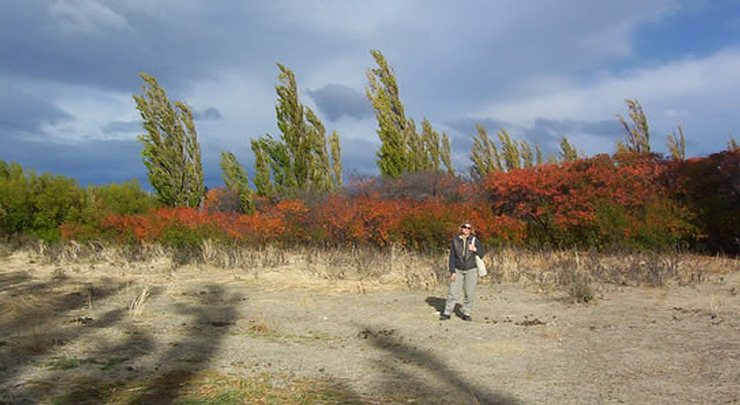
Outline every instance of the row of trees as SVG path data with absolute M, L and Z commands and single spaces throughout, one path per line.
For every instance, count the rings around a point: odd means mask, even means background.
M 26 234 L 44 238 L 112 238 L 130 240 L 152 240 L 171 234 L 162 230 L 179 229 L 192 238 L 196 229 L 227 239 L 252 241 L 250 225 L 263 220 L 276 227 L 269 231 L 285 242 L 357 243 L 381 246 L 393 242 L 416 247 L 433 246 L 447 238 L 462 214 L 476 221 L 484 236 L 494 243 L 510 243 L 541 247 L 673 246 L 679 242 L 706 249 L 737 251 L 740 239 L 736 231 L 722 231 L 738 212 L 738 147 L 732 140 L 726 151 L 706 158 L 685 160 L 685 141 L 682 129 L 668 136 L 669 160 L 651 153 L 648 121 L 638 101 L 626 100 L 630 118 L 617 116 L 626 133 L 614 156 L 583 157 L 565 137 L 561 138 L 559 155 L 543 156 L 538 145 L 512 139 L 504 128 L 497 131 L 495 140 L 479 125 L 470 154 L 472 165 L 470 178 L 456 176 L 451 162 L 449 137 L 436 131 L 426 118 L 418 129 L 413 119 L 406 116 L 393 70 L 379 50 L 370 51 L 378 67 L 367 70 L 368 86 L 365 92 L 375 111 L 381 145 L 376 155 L 380 177 L 359 184 L 343 185 L 340 140 L 335 130 L 329 136 L 314 110 L 302 104 L 294 72 L 279 63 L 276 110 L 279 136 L 264 135 L 250 141 L 255 160 L 252 182 L 234 154 L 224 150 L 220 160 L 225 187 L 205 192 L 199 144 L 191 110 L 184 102 L 171 102 L 155 78 L 142 73 L 142 94 L 133 96 L 146 133 L 138 137 L 143 146 L 142 153 L 155 196 L 148 195 L 136 182 L 80 189 L 74 180 L 52 175 L 24 172 L 20 165 L 3 163 L 0 167 L 0 230 L 4 236 Z
M 301 102 L 294 71 L 279 63 L 276 115 L 280 135 L 276 138 L 269 134 L 251 140 L 251 149 L 255 158 L 253 189 L 250 184 L 247 172 L 231 151 L 222 152 L 221 163 L 224 185 L 239 196 L 241 211 L 247 213 L 254 210 L 254 196 L 289 195 L 297 191 L 320 192 L 339 190 L 343 184 L 339 134 L 334 130 L 327 139 L 325 127 L 314 111 Z M 151 183 L 162 203 L 168 206 L 195 206 L 201 203 L 204 189 L 199 147 L 191 111 L 184 102 L 171 103 L 154 77 L 143 73 L 143 94 L 134 96 L 146 133 L 139 138 L 143 145 L 143 155 Z M 428 172 L 454 174 L 448 135 L 435 130 L 429 120 L 423 118 L 420 130 L 412 118 L 407 117 L 393 69 L 379 50 L 371 50 L 377 67 L 368 69 L 366 95 L 374 110 L 378 125 L 377 132 L 381 144 L 377 154 L 377 166 L 382 177 L 396 179 L 409 173 Z M 544 157 L 539 145 L 512 139 L 506 129 L 498 129 L 495 139 L 489 136 L 486 128 L 478 125 L 470 153 L 472 178 L 478 182 L 491 173 L 531 167 L 545 163 L 566 162 L 578 159 L 579 153 L 564 135 L 561 139 L 559 154 Z M 650 136 L 647 118 L 639 102 L 627 99 L 629 119 L 616 115 L 625 132 L 624 140 L 617 143 L 617 152 L 651 153 Z M 668 150 L 674 159 L 685 159 L 685 138 L 680 126 L 677 133 L 668 134 Z
M 224 183 L 227 188 L 239 195 L 242 213 L 253 212 L 255 196 L 288 195 L 297 192 L 326 192 L 340 189 L 343 184 L 340 137 L 335 130 L 327 138 L 325 126 L 314 111 L 301 102 L 294 71 L 278 63 L 280 84 L 276 86 L 277 100 L 275 107 L 279 137 L 268 134 L 251 140 L 251 149 L 255 158 L 253 189 L 250 185 L 247 172 L 231 151 L 223 151 L 220 161 Z M 155 78 L 147 74 L 140 74 L 143 81 L 142 94 L 134 96 L 146 133 L 138 137 L 143 146 L 142 153 L 151 184 L 163 205 L 192 207 L 201 204 L 204 190 L 200 151 L 192 111 L 183 101 L 171 102 Z M 407 173 L 427 171 L 441 172 L 454 173 L 450 152 L 450 143 L 448 135 L 435 130 L 429 120 L 424 119 L 419 130 L 413 119 L 406 117 L 393 70 L 380 51 L 370 51 L 378 66 L 367 71 L 369 83 L 366 94 L 374 109 L 378 124 L 377 132 L 381 142 L 377 163 L 382 177 L 397 178 Z

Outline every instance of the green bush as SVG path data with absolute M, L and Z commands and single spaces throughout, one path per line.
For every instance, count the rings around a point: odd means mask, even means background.
M 15 237 L 25 234 L 49 241 L 58 240 L 61 235 L 59 226 L 81 209 L 83 204 L 83 193 L 74 180 L 63 176 L 48 174 L 37 175 L 33 172 L 24 173 L 23 168 L 15 162 L 10 164 L 0 161 L 0 236 L 9 237 Z

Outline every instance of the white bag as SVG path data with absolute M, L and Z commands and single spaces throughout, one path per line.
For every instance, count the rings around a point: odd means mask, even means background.
M 487 273 L 487 270 L 484 262 L 482 258 L 476 254 L 475 255 L 475 260 L 479 278 L 480 277 L 484 277 Z M 474 236 L 472 242 L 474 243 L 475 239 Z
M 487 270 L 484 262 L 482 258 L 480 258 L 476 253 L 475 259 L 479 277 L 483 277 L 487 274 Z

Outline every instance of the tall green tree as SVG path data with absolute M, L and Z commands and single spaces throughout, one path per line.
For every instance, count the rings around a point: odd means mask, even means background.
M 280 136 L 277 140 L 268 134 L 252 141 L 252 149 L 256 156 L 255 185 L 259 195 L 267 195 L 272 192 L 291 192 L 297 190 L 310 190 L 327 191 L 333 189 L 336 183 L 333 178 L 336 174 L 332 169 L 327 144 L 326 131 L 324 125 L 312 109 L 301 103 L 294 71 L 278 63 L 280 72 L 278 77 L 280 84 L 276 86 L 277 98 L 275 109 Z M 271 177 L 273 186 L 268 186 Z
M 334 186 L 335 189 L 340 189 L 343 185 L 343 174 L 341 158 L 341 147 L 338 133 L 337 131 L 333 131 L 329 138 L 330 151 L 331 155 Z
M 144 163 L 148 170 L 148 178 L 160 201 L 167 206 L 198 206 L 204 195 L 204 184 L 200 148 L 191 110 L 185 103 L 178 101 L 173 104 L 168 98 L 166 93 L 154 77 L 142 72 L 140 76 L 144 82 L 142 86 L 142 94 L 133 96 L 141 117 L 145 133 L 137 137 L 143 146 L 142 153 Z
M 473 177 L 477 179 L 481 179 L 491 172 L 502 170 L 501 159 L 500 154 L 494 140 L 490 138 L 487 131 L 483 126 L 476 124 L 477 134 L 473 141 L 470 158 L 473 163 L 472 170 Z
M 422 120 L 421 131 L 417 131 L 414 120 L 406 116 L 403 104 L 400 99 L 398 86 L 394 72 L 383 55 L 379 50 L 370 50 L 371 54 L 378 66 L 367 70 L 368 86 L 366 90 L 366 94 L 374 110 L 378 125 L 377 133 L 381 142 L 380 148 L 376 154 L 378 158 L 376 162 L 382 176 L 390 178 L 397 178 L 407 173 L 426 171 L 441 171 L 440 161 L 446 166 L 448 173 L 454 173 L 450 155 L 449 138 L 444 132 L 441 137 L 426 118 Z
M 447 173 L 454 175 L 455 173 L 451 158 L 451 147 L 449 137 L 444 131 L 442 134 L 441 155 L 440 157 L 447 170 Z
M 562 136 L 560 143 L 560 160 L 565 162 L 569 161 L 578 160 L 578 153 L 576 149 L 568 140 L 566 136 Z
M 248 183 L 248 177 L 245 170 L 233 153 L 229 152 L 222 152 L 221 157 L 220 164 L 222 171 L 223 180 L 226 188 L 236 193 L 239 198 L 241 211 L 244 213 L 252 213 L 254 209 L 253 192 Z
M 621 152 L 650 153 L 650 136 L 647 118 L 639 101 L 630 99 L 624 100 L 629 110 L 629 116 L 631 124 L 621 115 L 617 114 L 618 119 L 622 125 L 624 130 L 624 141 L 619 141 L 617 145 L 617 150 Z
M 507 171 L 512 171 L 510 170 L 521 168 L 519 148 L 517 142 L 513 140 L 505 129 L 501 129 L 496 133 L 501 145 L 501 159 L 503 164 L 503 168 Z
M 543 155 L 541 149 L 538 144 L 535 144 L 535 159 L 536 165 L 540 165 L 543 164 Z
M 270 196 L 273 192 L 272 184 L 270 181 L 270 159 L 267 153 L 266 139 L 264 138 L 251 139 L 251 148 L 255 157 L 255 171 L 253 181 L 258 195 L 263 196 Z
M 685 138 L 683 130 L 680 125 L 678 128 L 678 136 L 673 132 L 667 136 L 667 143 L 668 149 L 671 155 L 674 160 L 686 160 L 685 143 Z
M 409 119 L 406 118 L 404 107 L 400 99 L 399 91 L 394 72 L 383 55 L 379 50 L 371 50 L 371 54 L 377 64 L 376 68 L 368 69 L 367 76 L 369 84 L 366 90 L 366 94 L 373 107 L 378 124 L 377 133 L 382 143 L 377 154 L 377 165 L 383 177 L 397 178 L 407 172 L 409 167 L 408 152 L 408 143 L 412 133 L 415 137 L 415 130 Z
M 519 142 L 520 148 L 520 154 L 522 162 L 522 167 L 527 168 L 534 166 L 535 162 L 534 160 L 534 156 L 531 145 L 526 141 L 523 140 Z

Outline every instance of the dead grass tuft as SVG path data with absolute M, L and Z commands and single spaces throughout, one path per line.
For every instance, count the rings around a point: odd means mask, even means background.
M 132 316 L 137 317 L 142 315 L 145 305 L 151 293 L 152 284 L 147 284 L 142 288 L 140 289 L 138 293 L 136 293 L 133 299 L 129 302 L 128 307 L 129 312 Z

